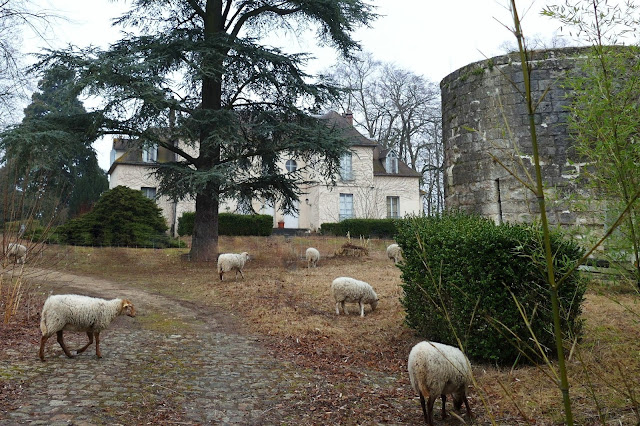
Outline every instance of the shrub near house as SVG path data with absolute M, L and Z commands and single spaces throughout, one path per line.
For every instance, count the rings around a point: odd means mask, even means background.
M 144 196 L 142 192 L 122 186 L 117 186 L 102 195 L 91 212 L 70 221 L 58 228 L 57 232 L 60 242 L 78 245 L 148 247 L 162 248 L 175 244 L 166 233 L 167 226 L 159 208 L 154 201 Z
M 219 235 L 252 236 L 268 236 L 272 234 L 273 228 L 273 216 L 269 215 L 260 215 L 254 214 L 250 215 L 246 215 L 227 213 L 219 213 Z M 183 236 L 193 234 L 193 229 L 195 216 L 195 212 L 185 212 L 178 220 L 178 235 Z
M 470 358 L 500 363 L 512 363 L 516 360 L 540 360 L 540 355 L 514 298 L 518 302 L 542 348 L 554 347 L 553 325 L 549 288 L 546 280 L 541 231 L 537 228 L 525 225 L 498 225 L 488 219 L 456 213 L 433 217 L 412 218 L 399 222 L 396 240 L 402 248 L 405 262 L 400 265 L 405 295 L 402 301 L 406 311 L 406 323 L 428 339 L 456 346 L 458 336 Z M 579 333 L 581 322 L 579 318 L 586 285 L 576 273 L 562 283 L 559 290 L 562 330 L 571 337 Z M 553 234 L 551 240 L 557 276 L 561 276 L 581 258 L 583 251 L 575 242 L 565 239 L 559 234 Z M 555 350 L 546 355 L 554 358 Z

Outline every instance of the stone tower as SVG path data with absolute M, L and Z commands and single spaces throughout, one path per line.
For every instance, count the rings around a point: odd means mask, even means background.
M 538 217 L 537 202 L 533 194 L 499 164 L 504 164 L 525 180 L 527 173 L 535 179 L 529 127 L 529 118 L 525 102 L 521 94 L 524 86 L 519 54 L 509 54 L 470 64 L 445 77 L 441 82 L 443 123 L 445 208 L 478 213 L 499 222 L 531 222 Z M 567 107 L 571 101 L 571 93 L 562 86 L 563 78 L 572 73 L 578 72 L 587 48 L 565 48 L 532 52 L 531 84 L 534 102 L 546 94 L 537 107 L 535 118 L 541 164 L 546 188 L 548 217 L 551 224 L 568 225 L 598 225 L 599 216 L 592 212 L 574 211 L 564 199 L 577 191 L 583 191 L 576 179 L 582 166 L 575 159 L 566 125 Z

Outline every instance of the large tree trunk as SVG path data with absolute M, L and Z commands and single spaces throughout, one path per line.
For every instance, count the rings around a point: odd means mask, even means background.
M 192 244 L 190 255 L 193 261 L 211 261 L 217 259 L 218 243 L 218 225 L 219 203 L 218 198 L 220 187 L 209 184 L 203 193 L 198 193 L 196 197 L 196 212 L 194 220 L 194 226 Z M 206 110 L 220 110 L 222 102 L 222 63 L 208 63 L 202 68 L 220 70 L 218 76 L 204 75 L 202 82 L 202 98 L 201 109 Z M 220 146 L 203 146 L 203 144 L 211 144 L 209 137 L 213 130 L 208 126 L 202 126 L 200 137 L 200 154 L 197 165 L 198 169 L 210 169 L 221 162 L 221 151 Z M 204 21 L 204 32 L 205 38 L 213 37 L 217 33 L 225 32 L 222 20 L 222 0 L 207 0 Z
M 218 215 L 219 203 L 217 199 L 207 194 L 198 194 L 196 197 L 196 209 L 192 241 L 192 245 L 190 253 L 191 260 L 196 261 L 211 261 L 216 260 L 218 247 Z

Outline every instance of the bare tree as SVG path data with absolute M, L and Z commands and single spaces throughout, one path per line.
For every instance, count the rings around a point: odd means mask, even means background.
M 345 96 L 333 107 L 345 111 L 349 110 L 353 112 L 355 126 L 387 148 L 395 149 L 402 160 L 423 176 L 421 186 L 425 193 L 425 211 L 428 215 L 443 209 L 442 162 L 442 151 L 440 93 L 438 86 L 424 77 L 400 68 L 393 64 L 376 61 L 370 53 L 364 53 L 353 61 L 341 63 L 327 72 L 327 77 L 335 84 L 342 86 L 345 90 Z
M 43 30 L 49 26 L 49 19 L 55 16 L 50 12 L 42 9 L 38 10 L 28 0 L 0 0 L 0 126 L 15 121 L 19 118 L 14 116 L 14 112 L 21 110 L 15 106 L 18 99 L 28 99 L 27 88 L 28 79 L 25 73 L 24 53 L 20 49 L 22 45 L 22 32 L 25 28 L 42 37 Z

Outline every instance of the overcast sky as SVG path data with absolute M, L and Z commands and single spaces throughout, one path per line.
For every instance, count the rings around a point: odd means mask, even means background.
M 501 46 L 504 42 L 514 42 L 514 37 L 502 24 L 511 26 L 507 0 L 368 0 L 376 6 L 380 17 L 372 23 L 372 27 L 358 30 L 356 36 L 364 50 L 371 52 L 376 59 L 393 63 L 438 83 L 448 74 L 467 64 L 504 53 Z M 67 19 L 56 22 L 53 33 L 47 33 L 50 48 L 64 47 L 68 43 L 83 47 L 90 44 L 105 47 L 119 38 L 120 30 L 111 26 L 111 20 L 127 10 L 128 1 L 90 0 L 91 6 L 84 0 L 40 0 L 48 9 Z M 552 1 L 522 0 L 517 2 L 522 18 L 525 35 L 538 35 L 545 39 L 551 39 L 559 27 L 558 23 L 540 16 L 541 9 Z M 310 52 L 319 58 L 310 65 L 312 73 L 327 67 L 335 62 L 335 55 L 328 49 L 318 49 L 311 43 L 299 42 L 292 38 L 281 38 L 292 51 Z M 99 163 L 102 168 L 109 168 L 110 139 L 96 142 Z M 25 47 L 34 52 L 45 43 L 25 35 Z

